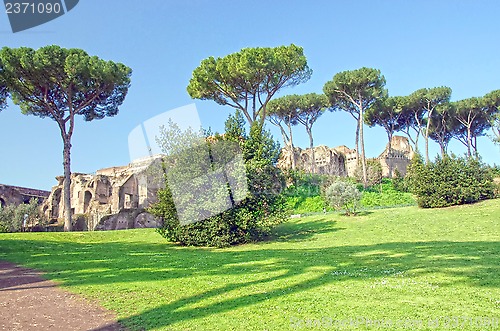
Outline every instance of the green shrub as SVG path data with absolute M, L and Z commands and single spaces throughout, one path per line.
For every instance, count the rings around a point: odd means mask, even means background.
M 215 195 L 219 194 L 228 195 L 235 205 L 230 209 L 208 217 L 197 217 L 204 211 L 190 203 L 189 199 L 199 199 L 199 195 L 207 194 L 203 183 L 197 184 L 196 179 L 211 169 L 198 169 L 196 162 L 192 162 L 198 155 L 196 150 L 189 152 L 196 155 L 184 155 L 185 146 L 177 146 L 178 142 L 185 141 L 180 130 L 171 123 L 170 128 L 163 135 L 163 146 L 168 146 L 179 151 L 172 160 L 176 165 L 174 179 L 197 175 L 186 185 L 192 185 L 188 192 L 195 192 L 187 195 L 182 202 L 193 217 L 193 221 L 186 224 L 181 224 L 178 211 L 179 201 L 174 202 L 170 184 L 166 178 L 166 188 L 158 192 L 158 202 L 149 209 L 152 214 L 159 217 L 163 220 L 163 226 L 157 230 L 162 236 L 169 240 L 183 245 L 223 247 L 258 240 L 267 235 L 272 227 L 286 220 L 286 206 L 284 197 L 281 193 L 284 186 L 284 178 L 280 170 L 275 167 L 280 151 L 279 146 L 272 138 L 269 132 L 264 130 L 257 122 L 251 127 L 249 136 L 245 134 L 244 126 L 245 122 L 239 112 L 235 116 L 231 116 L 226 123 L 226 132 L 224 136 L 218 135 L 202 141 L 209 145 L 210 159 L 214 160 L 214 144 L 228 142 L 236 143 L 241 149 L 245 167 L 243 174 L 246 178 L 248 188 L 246 196 L 234 200 L 234 192 L 230 186 L 219 188 Z M 205 196 L 202 200 L 208 211 L 221 210 L 212 205 L 225 199 L 217 199 L 217 196 Z M 223 157 L 225 153 L 216 157 Z
M 395 190 L 401 192 L 410 192 L 410 189 L 408 181 L 405 176 L 402 176 L 398 169 L 395 169 L 394 174 L 394 178 L 392 179 L 392 183 Z
M 380 184 L 363 189 L 362 184 L 358 185 L 358 189 L 364 193 L 361 200 L 361 206 L 366 207 L 388 207 L 406 205 L 415 205 L 415 200 L 411 193 L 402 192 L 396 188 L 397 183 L 396 179 L 383 178 Z
M 490 170 L 480 160 L 470 157 L 468 158 L 451 155 L 444 158 L 437 157 L 435 161 L 428 164 L 424 164 L 420 156 L 416 156 L 412 161 L 408 171 L 408 178 L 410 182 L 411 191 L 416 195 L 417 201 L 419 206 L 425 208 L 445 207 L 447 206 L 471 203 L 494 197 L 494 188 L 492 175 Z
M 320 192 L 320 188 L 323 183 L 329 176 L 327 175 L 315 174 L 307 173 L 302 170 L 293 170 L 289 169 L 284 171 L 285 179 L 288 185 L 286 192 L 286 196 L 295 196 L 304 195 L 304 193 L 308 196 L 317 196 Z
M 330 210 L 326 204 L 324 198 L 318 195 L 317 196 L 307 197 L 304 198 L 295 196 L 291 197 L 286 197 L 286 202 L 287 208 L 293 211 L 293 213 L 304 214 L 302 213 L 321 212 L 325 209 Z
M 362 194 L 357 188 L 356 185 L 345 181 L 340 180 L 335 182 L 328 187 L 325 192 L 325 197 L 330 206 L 337 210 L 344 210 L 347 215 L 355 215 L 357 210 L 358 209 Z

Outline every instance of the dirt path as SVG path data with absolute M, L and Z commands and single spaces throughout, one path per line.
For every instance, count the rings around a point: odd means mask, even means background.
M 112 312 L 107 311 L 101 307 L 90 303 L 78 296 L 65 291 L 57 287 L 55 283 L 41 278 L 39 272 L 21 267 L 7 262 L 0 261 L 0 330 L 16 331 L 21 330 L 63 330 L 67 331 L 76 330 L 111 331 L 125 330 L 116 321 Z

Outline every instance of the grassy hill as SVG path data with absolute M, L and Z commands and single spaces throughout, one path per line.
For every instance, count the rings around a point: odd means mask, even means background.
M 116 311 L 125 325 L 134 330 L 280 330 L 314 329 L 375 330 L 401 329 L 438 330 L 450 329 L 492 330 L 500 327 L 500 199 L 470 205 L 435 210 L 423 210 L 413 207 L 374 210 L 352 218 L 330 214 L 291 220 L 276 229 L 275 237 L 265 242 L 223 249 L 180 247 L 168 243 L 152 230 L 139 230 L 77 233 L 34 233 L 0 234 L 0 258 L 45 271 L 48 278 L 56 280 L 69 290 L 97 300 L 105 307 Z

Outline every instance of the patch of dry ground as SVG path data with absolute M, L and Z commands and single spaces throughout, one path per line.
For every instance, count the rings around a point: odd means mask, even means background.
M 57 287 L 56 283 L 42 278 L 40 272 L 18 266 L 11 263 L 0 261 L 0 330 L 18 331 L 41 330 L 65 330 L 121 331 L 125 330 L 116 320 L 114 314 L 95 304 L 91 303 L 76 295 Z

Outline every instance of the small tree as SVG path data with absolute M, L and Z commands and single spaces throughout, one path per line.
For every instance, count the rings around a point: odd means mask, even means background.
M 362 195 L 360 191 L 357 188 L 355 184 L 345 181 L 341 180 L 337 180 L 327 187 L 325 191 L 325 198 L 328 204 L 336 210 L 344 210 L 346 215 L 356 215 Z

